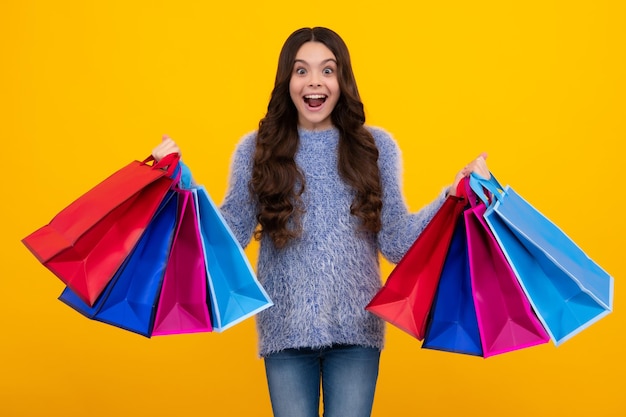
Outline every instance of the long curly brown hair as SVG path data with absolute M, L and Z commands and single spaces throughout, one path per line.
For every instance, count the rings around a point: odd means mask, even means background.
M 288 37 L 280 53 L 274 88 L 271 95 L 266 115 L 259 123 L 252 175 L 250 186 L 252 192 L 257 196 L 260 209 L 257 218 L 259 225 L 254 237 L 259 240 L 264 234 L 268 235 L 277 247 L 284 247 L 290 239 L 297 237 L 301 234 L 301 215 L 305 211 L 301 198 L 306 186 L 304 177 L 294 159 L 299 145 L 297 110 L 290 96 L 289 87 L 297 52 L 305 42 L 322 42 L 337 58 L 340 97 L 331 115 L 332 123 L 340 132 L 338 167 L 341 178 L 355 190 L 355 196 L 351 206 L 351 214 L 361 219 L 363 230 L 375 233 L 381 229 L 381 212 L 382 206 L 380 176 L 378 165 L 378 151 L 372 134 L 364 127 L 365 115 L 353 72 L 347 46 L 338 34 L 327 28 L 315 27 L 296 30 Z

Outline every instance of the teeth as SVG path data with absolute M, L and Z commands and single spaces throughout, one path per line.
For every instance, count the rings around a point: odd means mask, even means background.
M 325 95 L 315 94 L 311 95 L 306 95 L 305 98 L 308 99 L 322 99 L 326 97 Z

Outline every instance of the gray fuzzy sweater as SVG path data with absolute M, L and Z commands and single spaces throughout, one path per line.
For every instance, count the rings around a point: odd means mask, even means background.
M 387 132 L 377 128 L 370 128 L 379 150 L 379 162 L 383 194 L 382 229 L 377 235 L 359 231 L 360 221 L 349 213 L 354 194 L 340 177 L 337 167 L 339 132 L 335 129 L 320 131 L 299 130 L 300 142 L 296 162 L 304 174 L 306 183 L 303 199 L 306 211 L 302 218 L 303 234 L 278 250 L 266 236 L 261 240 L 257 269 L 258 278 L 275 304 L 258 314 L 259 355 L 263 356 L 289 348 L 309 347 L 314 348 L 340 344 L 354 344 L 382 349 L 384 342 L 384 324 L 382 320 L 363 309 L 381 287 L 379 253 L 394 264 L 399 261 L 444 201 L 443 193 L 433 202 L 417 213 L 409 213 L 402 195 L 399 147 Z M 256 218 L 258 206 L 249 190 L 256 132 L 242 138 L 233 156 L 229 188 L 221 208 L 222 214 L 243 248 L 249 243 L 257 224 Z

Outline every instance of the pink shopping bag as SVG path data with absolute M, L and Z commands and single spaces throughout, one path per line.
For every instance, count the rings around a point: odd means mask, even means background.
M 164 277 L 156 313 L 152 336 L 162 335 L 213 331 L 212 327 L 207 299 L 207 275 L 202 245 L 192 192 L 188 190 L 176 190 L 179 194 L 178 221 Z
M 549 336 L 532 309 L 530 303 L 518 282 L 512 269 L 483 217 L 487 207 L 482 203 L 466 210 L 464 214 L 468 245 L 468 252 L 472 289 L 484 357 L 490 356 L 549 342 Z

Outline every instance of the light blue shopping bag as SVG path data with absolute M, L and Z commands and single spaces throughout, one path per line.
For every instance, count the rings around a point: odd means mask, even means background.
M 502 187 L 492 174 L 489 181 L 472 173 L 470 183 L 472 188 L 489 206 L 483 216 L 498 241 L 532 306 L 553 341 L 557 345 L 569 339 L 611 312 L 613 304 L 614 279 L 594 261 L 558 227 L 519 195 L 510 186 Z M 485 189 L 491 197 L 490 203 L 485 193 Z
M 273 305 L 272 301 L 257 279 L 255 274 L 242 248 L 203 185 L 191 185 L 191 189 L 195 199 L 205 257 L 210 293 L 210 302 L 214 331 L 222 331 L 248 318 Z

